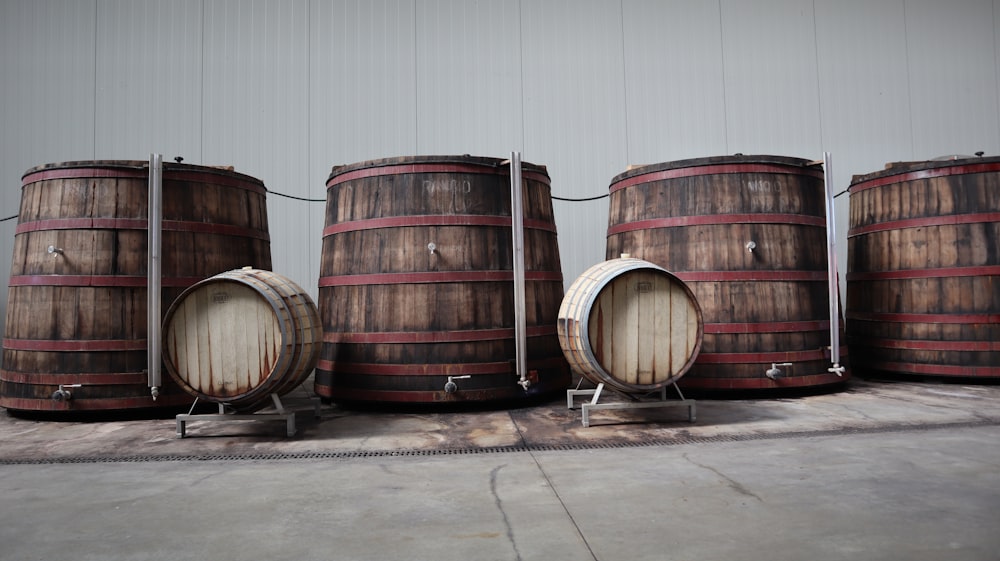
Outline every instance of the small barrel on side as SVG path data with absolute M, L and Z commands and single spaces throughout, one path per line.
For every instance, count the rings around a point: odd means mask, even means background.
M 850 188 L 850 229 L 848 233 L 847 311 L 848 342 L 856 367 L 864 373 L 939 378 L 1000 379 L 1000 156 L 937 161 L 894 163 L 881 171 L 853 178 Z
M 299 386 L 314 369 L 319 356 L 322 330 L 317 308 L 310 296 L 291 280 L 274 272 L 245 268 L 219 274 L 195 284 L 184 292 L 166 312 L 163 331 L 163 357 L 166 370 L 184 390 L 200 399 L 229 405 L 240 411 L 253 411 L 270 403 L 270 394 L 283 395 Z
M 594 384 L 603 383 L 607 386 L 626 393 L 648 393 L 662 388 L 676 381 L 690 369 L 699 352 L 704 334 L 701 309 L 691 290 L 679 279 L 661 267 L 643 260 L 623 257 L 594 265 L 578 277 L 568 289 L 561 305 L 557 324 L 560 344 L 571 367 Z

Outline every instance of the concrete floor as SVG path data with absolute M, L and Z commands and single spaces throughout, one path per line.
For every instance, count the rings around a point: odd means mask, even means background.
M 678 409 L 596 412 L 588 429 L 562 399 L 528 408 L 455 413 L 354 411 L 328 406 L 314 419 L 305 387 L 285 399 L 299 411 L 299 435 L 286 439 L 282 422 L 191 423 L 188 438 L 176 439 L 174 419 L 95 422 L 41 422 L 0 415 L 0 560 L 162 559 L 553 560 L 723 559 L 816 561 L 845 559 L 970 560 L 1000 559 L 1000 386 L 854 381 L 842 392 L 782 399 L 700 400 L 694 424 Z

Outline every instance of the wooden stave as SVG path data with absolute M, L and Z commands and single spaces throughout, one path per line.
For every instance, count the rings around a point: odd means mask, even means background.
M 746 292 L 782 293 L 784 283 L 802 283 L 806 301 L 826 301 L 825 215 L 822 197 L 822 170 L 809 160 L 776 156 L 738 155 L 675 161 L 636 167 L 615 177 L 611 185 L 607 259 L 624 252 L 663 266 L 687 283 L 700 303 L 705 316 L 706 336 L 698 360 L 679 383 L 684 388 L 728 391 L 831 385 L 847 379 L 827 371 L 829 352 L 828 325 L 814 328 L 808 344 L 825 339 L 826 353 L 799 355 L 784 353 L 779 348 L 797 345 L 792 336 L 782 334 L 781 323 L 765 317 L 754 320 L 746 335 L 728 335 L 740 352 L 727 352 L 715 331 L 731 324 L 714 309 L 715 297 L 733 298 Z M 705 253 L 692 243 L 665 243 L 658 232 L 686 232 L 683 237 L 715 240 L 748 239 L 786 240 L 790 232 L 807 237 L 812 251 L 805 264 L 795 264 L 789 257 L 779 268 L 750 267 L 712 269 L 705 266 Z M 734 205 L 720 210 L 715 204 L 737 200 L 742 188 L 748 190 L 755 181 L 763 194 L 780 192 L 782 196 L 749 198 L 750 207 Z M 763 375 L 772 363 L 801 358 L 793 372 L 777 381 Z M 812 307 L 794 320 L 813 323 L 828 315 L 826 303 Z M 777 341 L 767 353 L 751 332 L 768 333 Z M 726 250 L 729 257 L 748 253 L 742 245 Z M 629 228 L 628 223 L 639 225 L 653 217 L 653 228 Z M 664 202 L 679 205 L 675 208 L 651 208 Z M 841 346 L 842 357 L 847 357 L 847 346 Z M 745 301 L 768 301 L 763 297 Z
M 515 401 L 568 386 L 568 368 L 536 353 L 549 353 L 561 359 L 555 334 L 555 312 L 562 294 L 562 279 L 545 167 L 524 163 L 526 279 L 528 370 L 538 376 L 527 392 L 512 383 L 516 378 L 512 359 L 507 369 L 497 366 L 497 356 L 513 357 L 510 285 L 512 264 L 507 258 L 488 257 L 471 266 L 468 259 L 432 265 L 415 261 L 392 261 L 390 285 L 379 284 L 380 278 L 363 276 L 378 272 L 379 261 L 334 264 L 335 255 L 364 251 L 364 247 L 394 247 L 406 240 L 447 238 L 469 248 L 459 252 L 468 255 L 482 247 L 496 247 L 510 244 L 509 175 L 500 159 L 460 156 L 421 156 L 385 159 L 335 167 L 328 182 L 328 200 L 320 283 L 320 308 L 327 340 L 316 376 L 316 393 L 330 400 L 416 402 L 420 403 Z M 384 362 L 388 369 L 406 366 L 399 350 L 387 349 L 388 356 L 369 358 L 363 345 L 331 339 L 331 333 L 376 331 L 371 325 L 347 326 L 350 314 L 339 306 L 344 302 L 399 300 L 401 286 L 419 295 L 418 301 L 447 299 L 452 292 L 489 294 L 489 302 L 472 301 L 479 317 L 496 319 L 469 321 L 469 325 L 396 325 L 385 328 L 397 337 L 420 337 L 430 331 L 437 333 L 435 342 L 409 344 L 409 349 L 427 365 L 426 373 L 409 379 L 387 375 L 381 380 L 391 389 L 380 393 L 377 388 L 351 390 L 349 376 L 336 370 L 357 370 L 360 365 Z M 453 207 L 432 196 L 422 199 L 413 192 L 400 196 L 408 202 L 399 209 L 344 210 L 336 201 L 353 195 L 355 189 L 379 190 L 378 180 L 413 191 L 414 185 L 405 182 L 428 180 L 470 182 L 480 195 L 485 188 L 494 191 L 471 208 Z M 461 391 L 451 394 L 441 391 L 448 376 L 473 371 L 472 379 L 459 381 Z M 476 332 L 510 328 L 510 332 L 482 340 Z M 463 347 L 465 356 L 447 355 L 449 351 Z M 385 322 L 383 317 L 367 317 L 364 322 Z M 433 378 L 437 389 L 429 388 L 427 378 Z M 545 333 L 545 323 L 551 323 L 551 333 Z M 408 396 L 406 383 L 414 385 Z M 401 301 L 394 309 L 406 308 Z M 406 275 L 413 275 L 408 285 Z
M 1000 378 L 1000 350 L 989 343 L 1000 339 L 1000 255 L 995 242 L 1000 236 L 1000 157 L 893 163 L 881 171 L 854 177 L 850 188 L 847 290 L 848 341 L 860 369 L 869 374 L 887 373 L 915 378 L 961 378 L 990 380 Z
M 15 411 L 128 410 L 171 408 L 190 402 L 190 397 L 167 380 L 156 401 L 151 400 L 146 382 L 137 390 L 127 387 L 146 366 L 145 337 L 145 241 L 148 162 L 126 161 L 79 161 L 48 164 L 29 169 L 22 178 L 22 197 L 12 262 L 4 359 L 0 375 L 0 405 Z M 164 206 L 163 301 L 168 304 L 185 288 L 207 276 L 251 261 L 271 266 L 264 185 L 257 179 L 225 169 L 183 164 L 164 164 Z M 23 307 L 85 300 L 72 314 L 93 315 L 87 308 L 100 297 L 104 307 L 130 316 L 130 325 L 111 333 L 76 333 L 68 336 L 75 339 L 99 339 L 83 343 L 100 344 L 101 340 L 117 341 L 131 348 L 108 351 L 78 350 L 72 353 L 83 362 L 81 367 L 66 363 L 67 350 L 16 350 L 12 347 L 38 346 L 37 333 L 26 339 L 21 331 L 38 323 Z M 63 248 L 63 263 L 82 254 L 80 240 L 96 239 L 90 246 L 106 253 L 103 243 L 119 252 L 117 259 L 77 259 L 83 270 L 71 272 L 50 258 L 31 262 L 29 255 L 45 253 L 47 245 Z M 215 205 L 223 210 L 194 214 L 198 196 L 212 195 L 227 203 L 239 199 L 238 204 Z M 61 383 L 72 384 L 86 381 L 84 387 L 74 389 L 71 402 L 59 402 L 48 399 Z M 195 259 L 185 256 L 193 246 L 221 248 L 211 256 Z M 33 373 L 48 381 L 36 389 L 25 379 Z M 58 200 L 59 204 L 41 204 L 44 199 Z M 64 341 L 41 339 L 56 346 Z M 67 306 L 56 306 L 64 316 Z M 86 296 L 104 290 L 104 296 Z M 117 375 L 124 383 L 110 382 Z M 61 195 L 76 192 L 79 198 Z M 107 360 L 107 367 L 94 366 Z

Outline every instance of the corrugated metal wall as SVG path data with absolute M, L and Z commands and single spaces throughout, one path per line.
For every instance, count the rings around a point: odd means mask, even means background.
M 151 151 L 199 164 L 226 165 L 263 180 L 273 192 L 322 200 L 330 166 L 373 158 L 422 154 L 470 154 L 502 157 L 519 149 L 526 161 L 548 165 L 556 196 L 583 197 L 605 194 L 611 178 L 629 165 L 741 152 L 815 158 L 832 151 L 838 188 L 846 188 L 853 174 L 873 172 L 889 161 L 931 158 L 947 154 L 1000 153 L 1000 44 L 1000 0 L 659 0 L 171 0 L 5 0 L 0 11 L 0 219 L 18 212 L 21 173 L 37 164 L 78 159 L 147 159 Z M 275 269 L 316 290 L 324 205 L 271 195 L 268 200 Z M 555 203 L 566 282 L 603 257 L 607 201 Z M 3 318 L 16 220 L 0 221 L 0 314 Z M 845 261 L 847 196 L 838 199 L 841 263 Z

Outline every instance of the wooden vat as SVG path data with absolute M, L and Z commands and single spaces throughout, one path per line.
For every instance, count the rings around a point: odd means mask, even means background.
M 527 343 L 527 391 L 520 385 L 515 363 L 513 272 L 509 166 L 496 159 L 465 156 L 426 156 L 377 160 L 333 168 L 327 184 L 327 207 L 319 285 L 319 305 L 325 340 L 315 379 L 316 393 L 334 401 L 435 403 L 516 401 L 568 387 L 570 373 L 556 338 L 556 318 L 564 290 L 546 168 L 524 163 L 522 177 Z
M 817 386 L 839 383 L 847 378 L 828 372 L 830 352 L 824 189 L 822 169 L 797 158 L 740 155 L 676 161 L 634 168 L 615 177 L 611 184 L 607 258 L 626 253 L 661 266 L 688 284 L 703 312 L 704 336 L 701 351 L 691 369 L 678 383 L 680 387 L 725 391 Z M 778 376 L 768 376 L 768 370 L 785 363 Z
M 855 177 L 850 187 L 850 228 L 848 236 L 847 304 L 848 340 L 855 367 L 864 372 L 936 377 L 1000 378 L 1000 157 L 896 163 L 879 172 Z
M 560 309 L 558 328 L 560 344 L 571 368 L 595 384 L 604 383 L 611 388 L 630 393 L 649 393 L 677 381 L 692 365 L 701 347 L 703 332 L 701 311 L 693 294 L 682 281 L 662 268 L 640 259 L 620 258 L 597 264 L 581 274 L 567 290 Z
M 12 410 L 37 411 L 117 410 L 175 407 L 191 402 L 193 398 L 167 379 L 155 403 L 147 386 L 147 312 L 146 277 L 147 265 L 148 161 L 85 161 L 51 164 L 34 168 L 24 174 L 18 225 L 15 232 L 0 383 L 0 405 Z M 164 163 L 163 172 L 162 301 L 164 310 L 182 290 L 211 275 L 246 265 L 270 268 L 270 251 L 264 185 L 257 179 L 220 168 Z M 76 385 L 68 402 L 50 399 L 61 385 Z
M 195 284 L 180 295 L 165 314 L 163 333 L 163 360 L 167 372 L 184 390 L 200 399 L 227 404 L 240 411 L 253 411 L 271 403 L 270 394 L 283 395 L 299 386 L 312 372 L 318 359 L 322 337 L 322 331 L 317 308 L 310 296 L 291 280 L 273 272 L 247 268 L 219 274 Z

